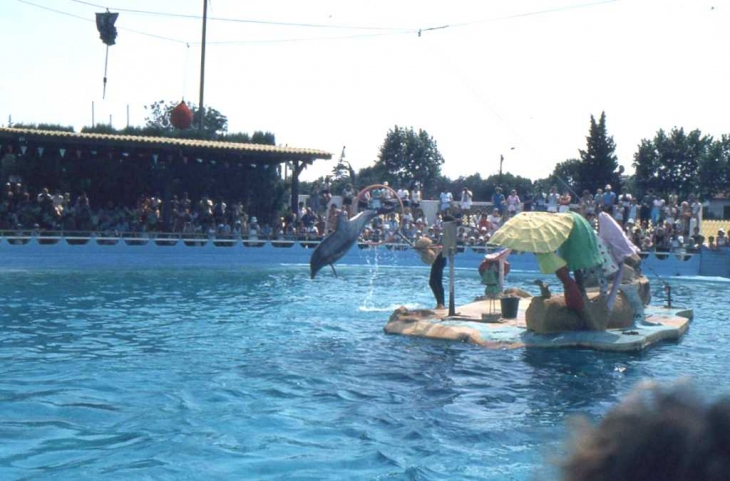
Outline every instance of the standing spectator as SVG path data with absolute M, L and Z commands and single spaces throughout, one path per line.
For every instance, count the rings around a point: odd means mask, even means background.
M 335 231 L 337 227 L 338 218 L 340 211 L 334 201 L 330 206 L 330 208 L 327 213 L 325 232 L 328 233 Z
M 420 207 L 420 203 L 422 199 L 421 187 L 419 182 L 415 182 L 415 183 L 411 191 L 411 207 L 416 208 Z
M 689 225 L 690 231 L 694 232 L 695 227 L 699 228 L 701 231 L 702 204 L 699 201 L 694 195 L 690 194 L 689 198 L 691 214 Z
M 502 215 L 505 198 L 502 192 L 501 187 L 496 187 L 495 191 L 492 197 L 492 203 L 494 208 L 498 209 L 501 217 L 501 213 Z
M 468 212 L 471 208 L 473 197 L 473 193 L 465 186 L 462 191 L 461 198 L 461 208 L 464 212 Z
M 453 196 L 450 192 L 442 191 L 440 195 L 440 208 L 441 212 L 445 212 L 450 208 L 453 201 Z
M 320 185 L 318 181 L 314 181 L 311 188 L 308 200 L 308 204 L 312 209 L 315 213 L 320 211 L 320 193 L 321 189 Z M 300 208 L 300 214 L 302 209 Z
M 507 205 L 507 213 L 508 213 L 507 217 L 510 218 L 514 216 L 518 211 L 519 206 L 521 202 L 519 197 L 515 189 L 512 189 L 509 196 L 508 196 L 506 201 Z
M 534 202 L 536 207 L 536 211 L 543 212 L 547 211 L 546 201 L 546 197 L 542 189 L 538 188 L 538 190 L 535 195 L 535 199 Z
M 523 206 L 522 210 L 526 212 L 529 212 L 533 210 L 533 197 L 532 193 L 529 191 L 527 192 L 526 192 L 522 200 L 523 200 Z
M 595 215 L 595 200 L 593 196 L 588 189 L 584 190 L 579 203 L 580 210 L 583 216 L 586 217 Z
M 630 202 L 629 208 L 627 216 L 627 220 L 636 223 L 637 219 L 638 211 L 639 211 L 638 200 L 636 197 L 633 197 Z
M 397 192 L 397 195 L 404 207 L 410 207 L 409 192 L 405 187 L 406 186 L 401 185 Z
M 616 194 L 612 191 L 612 187 L 610 184 L 606 184 L 602 197 L 602 210 L 610 215 L 613 213 L 613 207 L 616 203 Z
M 547 212 L 554 213 L 558 212 L 558 202 L 561 196 L 557 192 L 557 187 L 553 185 L 550 189 L 549 193 L 547 197 Z
M 603 190 L 599 188 L 598 188 L 594 197 L 595 202 L 596 206 L 596 214 L 599 214 L 603 209 Z
M 639 218 L 642 223 L 647 223 L 651 218 L 651 213 L 653 206 L 653 196 L 651 191 L 649 191 L 642 197 L 641 204 L 639 210 Z
M 656 227 L 660 223 L 662 211 L 665 204 L 664 200 L 658 197 L 654 197 L 652 202 L 651 217 L 652 224 Z
M 325 209 L 326 209 L 332 197 L 331 188 L 331 184 L 329 176 L 327 176 L 324 181 L 322 185 L 321 189 L 319 193 L 320 199 L 320 204 L 319 206 L 320 212 Z M 319 212 L 314 211 L 318 214 Z
M 353 201 L 357 194 L 354 189 L 351 183 L 347 183 L 343 189 L 341 193 L 342 199 L 342 208 L 348 215 L 349 218 L 353 215 L 352 208 Z
M 563 213 L 569 212 L 572 201 L 572 196 L 567 190 L 559 197 L 558 202 L 559 206 L 558 208 L 558 212 Z

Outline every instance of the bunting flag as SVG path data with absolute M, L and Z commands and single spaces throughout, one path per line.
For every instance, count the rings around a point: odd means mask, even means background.
M 103 82 L 103 98 L 105 98 L 107 79 L 107 73 L 109 46 L 115 45 L 115 40 L 117 36 L 117 31 L 114 25 L 118 17 L 119 13 L 112 13 L 108 11 L 104 13 L 96 13 L 96 25 L 100 34 L 100 38 L 107 47 L 106 50 L 105 64 Z
M 62 148 L 60 149 L 59 150 L 59 151 L 61 158 L 64 158 L 66 151 L 66 149 Z
M 152 156 L 153 162 L 156 166 L 157 164 L 158 158 L 158 154 L 153 154 Z
M 104 44 L 111 46 L 115 44 L 115 40 L 117 36 L 117 32 L 115 24 L 119 14 L 108 11 L 104 13 L 96 13 L 96 23 L 97 29 L 100 33 L 100 37 Z
M 21 146 L 20 148 L 22 155 L 26 155 L 25 154 L 27 150 L 27 146 L 23 146 L 25 145 Z
M 39 157 L 43 157 L 42 156 L 44 152 L 44 148 L 42 147 L 38 147 L 37 150 Z

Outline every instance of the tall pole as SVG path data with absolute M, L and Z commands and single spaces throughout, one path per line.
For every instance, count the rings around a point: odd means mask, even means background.
M 504 159 L 504 155 L 500 155 L 500 159 L 499 176 L 499 182 L 501 186 L 502 180 L 502 167 Z
M 199 127 L 202 132 L 204 125 L 204 84 L 205 62 L 206 36 L 207 16 L 207 8 L 208 0 L 203 0 L 204 5 L 203 14 L 202 36 L 201 57 L 200 91 L 199 98 L 199 113 L 200 117 L 199 122 Z

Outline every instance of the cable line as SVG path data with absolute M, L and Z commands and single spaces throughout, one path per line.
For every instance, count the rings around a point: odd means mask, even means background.
M 63 15 L 72 17 L 89 22 L 95 23 L 95 20 L 81 16 L 66 12 L 47 7 L 30 2 L 26 0 L 17 0 L 18 2 Z M 122 27 L 117 27 L 117 29 L 159 39 L 183 44 L 187 44 L 188 42 L 181 40 L 140 31 Z
M 245 19 L 214 17 L 208 16 L 208 21 L 217 21 L 258 24 L 276 26 L 283 26 L 313 28 L 347 29 L 360 30 L 400 31 L 413 29 L 382 27 L 359 26 L 341 25 L 321 24 L 273 21 Z M 194 15 L 151 11 L 109 7 L 81 0 L 68 0 L 73 2 L 99 8 L 109 9 L 122 12 L 162 16 L 201 20 L 202 16 Z

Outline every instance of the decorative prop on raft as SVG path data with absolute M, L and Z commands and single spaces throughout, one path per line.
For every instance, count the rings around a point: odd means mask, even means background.
M 535 298 L 526 312 L 528 328 L 541 332 L 578 329 L 603 330 L 627 316 L 620 313 L 612 314 L 622 280 L 626 278 L 624 262 L 638 263 L 634 248 L 618 226 L 607 217 L 601 220 L 601 235 L 597 235 L 589 223 L 581 216 L 573 212 L 562 214 L 523 212 L 509 220 L 491 239 L 489 243 L 536 254 L 542 274 L 554 273 L 563 285 L 563 301 L 552 298 L 541 280 L 537 282 L 544 294 L 539 298 Z M 646 277 L 632 275 L 621 288 L 631 305 L 628 309 L 632 310 L 634 315 L 628 317 L 629 322 L 643 319 L 643 307 L 648 301 L 648 297 L 640 295 L 645 291 Z M 586 291 L 587 279 L 597 283 L 599 288 L 599 297 L 589 297 Z M 613 275 L 614 279 L 610 295 L 607 292 L 607 281 Z M 562 308 L 568 308 L 570 312 L 563 312 Z M 570 271 L 574 273 L 575 279 L 571 278 Z
M 107 79 L 108 56 L 109 50 L 109 46 L 115 45 L 115 41 L 117 36 L 117 31 L 115 26 L 114 26 L 119 14 L 110 12 L 108 11 L 104 13 L 96 13 L 96 25 L 102 41 L 107 46 L 106 51 L 105 64 L 103 82 L 103 98 L 105 98 Z
M 482 284 L 486 286 L 484 293 L 485 298 L 489 300 L 489 311 L 482 316 L 482 320 L 491 321 L 497 320 L 500 316 L 496 313 L 495 306 L 495 300 L 501 297 L 504 289 L 504 278 L 510 271 L 510 264 L 506 259 L 511 252 L 511 249 L 505 249 L 485 255 L 477 270 L 481 276 Z

